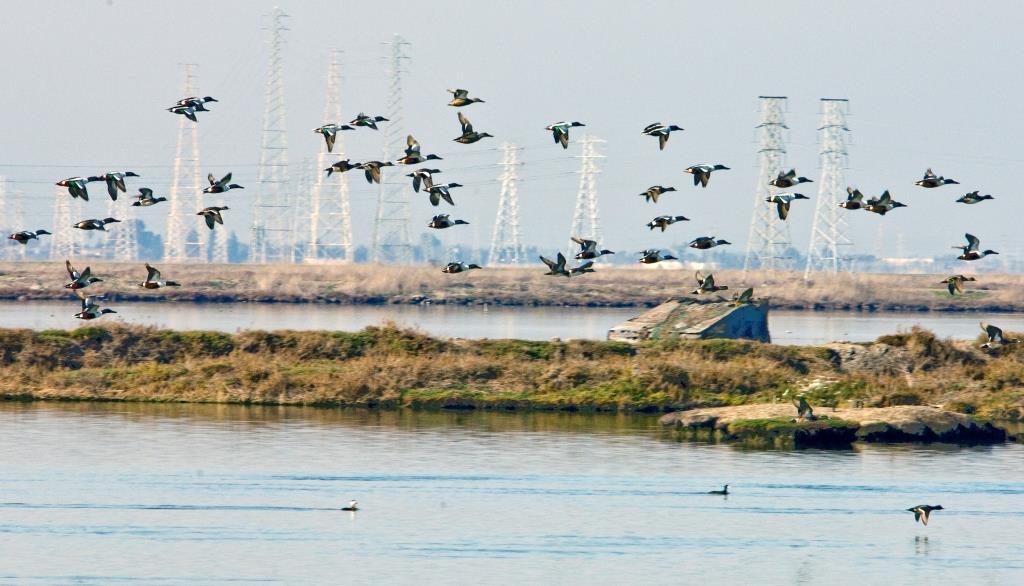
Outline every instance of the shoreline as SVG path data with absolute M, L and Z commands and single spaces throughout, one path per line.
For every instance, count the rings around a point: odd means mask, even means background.
M 648 269 L 599 266 L 599 272 L 581 277 L 559 280 L 544 276 L 541 268 L 504 268 L 464 275 L 443 275 L 435 266 L 402 267 L 366 264 L 304 265 L 182 265 L 158 263 L 165 276 L 183 281 L 185 286 L 172 290 L 146 291 L 137 286 L 144 276 L 141 263 L 118 263 L 103 261 L 76 261 L 77 267 L 91 266 L 94 273 L 105 280 L 93 286 L 115 302 L 266 303 L 345 305 L 486 305 L 508 307 L 569 307 L 650 308 L 693 289 L 693 273 L 687 269 Z M 1024 287 L 1024 275 L 984 274 L 961 295 L 950 296 L 941 282 L 945 275 L 852 274 L 816 275 L 806 282 L 801 272 L 749 272 L 725 270 L 715 272 L 717 281 L 730 284 L 734 291 L 753 285 L 756 298 L 768 297 L 770 309 L 795 311 L 997 313 L 1024 312 L 1024 300 L 1016 293 Z M 67 276 L 62 262 L 0 262 L 0 301 L 67 300 L 72 294 L 62 287 Z
M 105 324 L 69 330 L 0 330 L 0 400 L 167 402 L 461 410 L 625 412 L 656 413 L 741 405 L 788 403 L 793 396 L 804 395 L 815 407 L 939 405 L 946 411 L 1006 421 L 1024 421 L 1024 345 L 1009 345 L 986 351 L 973 342 L 941 340 L 924 330 L 885 336 L 869 343 L 833 343 L 816 346 L 785 346 L 724 339 L 626 343 L 582 340 L 549 341 L 440 339 L 393 326 L 373 326 L 357 332 L 293 331 L 247 331 L 235 333 L 166 330 L 151 327 Z

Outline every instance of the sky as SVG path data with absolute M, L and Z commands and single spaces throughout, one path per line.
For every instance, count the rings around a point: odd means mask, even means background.
M 523 240 L 554 249 L 566 246 L 577 188 L 580 145 L 554 146 L 543 126 L 564 119 L 586 122 L 585 131 L 604 140 L 597 184 L 605 247 L 622 250 L 673 246 L 704 234 L 729 239 L 738 253 L 745 248 L 758 174 L 756 132 L 759 94 L 788 96 L 788 164 L 815 180 L 820 173 L 817 134 L 821 97 L 850 99 L 847 183 L 873 195 L 886 189 L 908 206 L 883 217 L 859 211 L 847 213 L 854 253 L 908 256 L 948 255 L 967 230 L 1004 255 L 1020 252 L 1017 171 L 1024 159 L 1017 149 L 1024 125 L 1017 102 L 1023 84 L 1013 62 L 1022 47 L 1017 27 L 1024 9 L 1012 1 L 965 5 L 952 2 L 651 2 L 579 1 L 510 3 L 314 1 L 36 1 L 5 4 L 0 103 L 0 168 L 6 194 L 21 192 L 28 229 L 50 225 L 55 180 L 112 169 L 137 171 L 143 178 L 129 181 L 130 190 L 146 186 L 165 196 L 170 186 L 178 119 L 164 110 L 182 95 L 183 63 L 198 63 L 198 92 L 221 100 L 199 116 L 202 172 L 231 173 L 247 190 L 230 194 L 228 226 L 248 241 L 250 220 L 246 208 L 256 194 L 267 54 L 265 14 L 277 4 L 289 14 L 284 66 L 289 152 L 293 180 L 324 150 L 323 139 L 311 132 L 324 121 L 324 89 L 330 49 L 343 50 L 342 105 L 346 121 L 360 111 L 384 113 L 387 93 L 383 43 L 397 33 L 411 43 L 404 84 L 405 128 L 429 151 L 443 156 L 444 179 L 468 186 L 453 192 L 457 207 L 443 210 L 472 223 L 443 233 L 446 244 L 488 245 L 499 196 L 499 146 L 507 141 L 520 146 L 519 191 Z M 354 242 L 369 245 L 378 190 L 349 173 Z M 464 87 L 487 102 L 462 109 L 478 129 L 496 136 L 470 146 L 453 143 L 460 130 L 445 88 Z M 812 200 L 795 202 L 788 221 L 795 247 L 806 249 L 818 192 L 816 182 L 801 190 Z M 380 158 L 384 134 L 362 129 L 342 134 L 343 149 L 354 161 Z M 683 168 L 701 162 L 726 164 L 732 169 L 715 174 L 708 189 L 695 188 Z M 653 121 L 684 126 L 663 151 L 639 130 Z M 413 241 L 438 210 L 410 191 Z M 913 185 L 927 167 L 962 183 L 928 191 Z M 659 214 L 683 214 L 692 221 L 651 233 L 643 224 Z M 655 183 L 679 188 L 656 204 L 645 204 L 638 194 Z M 953 203 L 957 197 L 976 188 L 997 198 L 974 206 Z M 151 228 L 162 228 L 166 211 L 157 206 L 138 212 Z M 105 216 L 106 198 L 95 196 L 86 209 L 88 218 Z

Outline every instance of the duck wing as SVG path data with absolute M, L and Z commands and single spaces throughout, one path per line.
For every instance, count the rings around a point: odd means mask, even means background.
M 213 230 L 215 225 L 214 214 L 215 212 L 208 211 L 203 214 L 204 220 L 209 229 Z
M 701 171 L 699 177 L 702 188 L 706 188 L 710 178 L 710 171 Z M 695 179 L 697 178 L 695 175 Z
M 335 143 L 336 139 L 336 134 L 333 132 L 326 132 L 324 136 L 327 148 L 329 153 L 333 152 L 333 147 Z
M 160 272 L 154 267 L 146 263 L 145 266 L 148 272 L 147 276 L 146 281 L 149 282 L 159 281 L 160 277 Z
M 448 203 L 453 206 L 455 205 L 450 193 L 447 188 L 442 186 L 439 191 L 440 191 L 440 196 Z
M 217 181 L 215 176 L 211 173 L 209 173 L 208 176 L 208 180 L 210 185 L 213 186 L 217 184 Z
M 71 280 L 74 281 L 80 278 L 81 275 L 74 269 L 69 260 L 66 260 L 66 269 L 68 273 Z
M 406 156 L 412 156 L 420 154 L 420 144 L 411 134 L 407 136 L 407 147 L 405 150 Z
M 659 150 L 664 150 L 665 147 L 668 141 L 669 137 L 668 133 L 664 133 L 664 134 L 659 135 Z
M 783 221 L 787 219 L 790 207 L 789 202 L 783 201 L 779 201 L 777 204 L 777 210 L 779 218 Z
M 414 192 L 418 193 L 420 189 L 420 185 L 421 181 L 420 175 L 418 173 L 414 173 L 412 179 L 412 183 L 414 190 Z
M 566 259 L 563 253 L 559 252 L 556 257 L 556 267 L 559 272 L 564 272 L 565 269 Z
M 107 189 L 108 193 L 112 200 L 116 201 L 117 197 L 117 191 L 118 187 L 116 183 L 116 179 L 112 177 L 108 177 L 106 180 Z
M 438 206 L 440 202 L 440 197 L 438 189 L 431 189 L 429 193 L 429 199 L 430 203 L 434 206 Z
M 554 135 L 555 141 L 563 146 L 563 149 L 567 149 L 569 140 L 568 130 L 563 130 L 556 128 L 554 131 Z
M 959 281 L 954 279 L 947 281 L 947 287 L 950 295 L 954 295 L 958 291 L 962 291 Z
M 471 123 L 468 118 L 464 116 L 463 112 L 458 112 L 458 119 L 461 125 L 463 134 L 471 134 L 473 131 L 473 127 Z
M 233 173 L 229 172 L 219 181 L 216 184 L 217 187 L 222 189 L 226 187 L 230 183 Z
M 556 263 L 550 259 L 546 258 L 546 257 L 542 255 L 538 258 L 546 265 L 547 265 L 550 271 L 554 271 L 556 267 Z
M 980 245 L 980 240 L 972 234 L 966 233 L 965 237 L 968 243 L 968 246 L 966 252 L 977 251 Z

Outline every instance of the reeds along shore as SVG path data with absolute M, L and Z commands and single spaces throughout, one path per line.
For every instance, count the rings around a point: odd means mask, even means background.
M 146 273 L 141 263 L 85 262 L 104 280 L 102 289 L 112 301 L 134 300 L 320 302 L 352 304 L 411 303 L 487 304 L 505 305 L 652 306 L 694 289 L 694 276 L 691 270 L 598 267 L 599 272 L 569 279 L 545 278 L 542 266 L 510 269 L 491 269 L 456 275 L 441 274 L 437 267 L 359 264 L 327 265 L 159 265 L 162 271 L 183 281 L 183 287 L 149 292 L 137 286 Z M 804 281 L 802 272 L 715 271 L 716 282 L 737 291 L 754 286 L 756 297 L 769 297 L 774 308 L 891 311 L 1024 311 L 1024 298 L 1018 294 L 1024 286 L 1024 275 L 983 274 L 966 286 L 964 295 L 950 296 L 942 279 L 949 275 L 841 274 L 836 276 L 823 274 Z M 67 276 L 62 262 L 5 262 L 0 264 L 0 299 L 67 299 L 69 295 L 63 284 Z
M 813 405 L 880 406 L 928 403 L 956 411 L 1008 419 L 1024 418 L 1024 345 L 1012 344 L 984 352 L 972 343 L 940 340 L 923 330 L 880 338 L 875 343 L 793 347 L 732 340 L 658 342 L 639 345 L 590 341 L 442 340 L 390 326 L 368 328 L 360 332 L 180 332 L 130 326 L 106 325 L 63 331 L 0 330 L 0 398 L 12 400 L 40 399 L 244 403 L 298 405 L 445 408 L 631 410 L 663 411 L 679 408 L 784 401 L 803 393 Z

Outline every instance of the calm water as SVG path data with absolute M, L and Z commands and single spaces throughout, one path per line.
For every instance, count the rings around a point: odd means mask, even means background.
M 652 418 L 568 415 L 390 413 L 212 406 L 0 404 L 0 584 L 642 584 L 1022 584 L 1024 572 L 1020 535 L 1024 535 L 1024 445 L 979 448 L 870 446 L 851 452 L 751 452 L 727 447 L 673 442 L 659 434 Z M 945 505 L 924 528 L 904 509 L 920 502 Z M 703 494 L 727 481 L 734 493 L 727 498 Z M 353 514 L 335 510 L 351 497 L 364 509 Z
M 430 305 L 426 306 L 346 306 L 311 304 L 252 304 L 116 303 L 111 305 L 119 314 L 104 316 L 104 320 L 182 329 L 212 329 L 232 332 L 242 329 L 311 329 L 356 330 L 390 321 L 445 337 L 476 338 L 511 338 L 545 340 L 552 338 L 605 339 L 610 328 L 644 311 L 633 308 L 529 308 Z M 770 328 L 774 342 L 782 344 L 814 344 L 838 340 L 871 341 L 882 335 L 905 331 L 917 324 L 942 336 L 973 340 L 980 332 L 978 321 L 989 321 L 1009 330 L 1024 331 L 1024 314 L 857 313 L 773 311 L 770 315 Z M 0 302 L 0 327 L 55 328 L 64 329 L 78 327 L 82 323 L 72 317 L 79 307 L 72 302 Z

